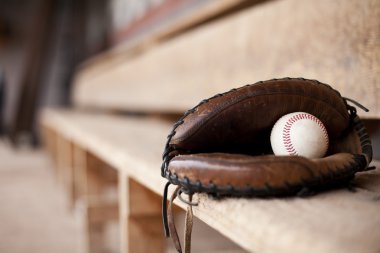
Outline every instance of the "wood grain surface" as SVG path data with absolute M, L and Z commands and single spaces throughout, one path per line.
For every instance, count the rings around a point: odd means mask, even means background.
M 373 253 L 380 251 L 380 169 L 357 174 L 355 181 L 357 185 L 356 192 L 351 192 L 346 189 L 330 191 L 306 198 L 243 199 L 229 198 L 218 200 L 213 199 L 204 194 L 195 195 L 195 200 L 199 200 L 199 206 L 194 208 L 195 216 L 234 241 L 245 249 L 251 252 L 287 252 L 292 253 L 303 252 L 318 253 L 323 252 L 348 253 L 352 252 Z M 42 113 L 41 121 L 43 126 L 54 130 L 60 136 L 85 149 L 123 174 L 156 193 L 162 195 L 163 188 L 166 180 L 160 177 L 161 156 L 166 139 L 171 127 L 171 123 L 157 119 L 138 117 L 119 117 L 112 115 L 82 113 L 73 111 L 47 110 Z M 176 202 L 180 207 L 185 208 L 184 203 Z M 379 167 L 379 162 L 373 163 Z
M 90 76 L 110 69 L 147 51 L 156 45 L 162 42 L 178 35 L 194 27 L 207 22 L 211 19 L 221 15 L 238 7 L 244 5 L 248 2 L 252 5 L 266 0 L 218 0 L 204 4 L 196 10 L 182 15 L 176 18 L 176 21 L 166 25 L 154 31 L 146 32 L 143 36 L 139 36 L 136 38 L 132 38 L 119 45 L 115 46 L 109 50 L 89 59 L 82 63 L 79 68 L 79 72 L 86 72 L 86 75 Z
M 265 2 L 213 23 L 207 24 L 164 43 L 156 45 L 140 55 L 109 64 L 112 58 L 106 57 L 93 65 L 89 64 L 77 74 L 73 97 L 76 105 L 81 106 L 140 111 L 181 112 L 192 107 L 202 99 L 231 88 L 266 79 L 285 77 L 302 77 L 314 79 L 330 84 L 345 96 L 355 99 L 369 108 L 371 112 L 361 115 L 367 118 L 376 118 L 380 116 L 380 106 L 378 100 L 380 93 L 379 77 L 380 73 L 380 2 L 376 0 L 343 0 L 331 1 L 327 0 L 313 1 L 284 0 Z

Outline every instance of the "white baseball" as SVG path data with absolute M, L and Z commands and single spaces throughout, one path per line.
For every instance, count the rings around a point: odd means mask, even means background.
M 283 116 L 276 122 L 272 129 L 270 138 L 272 149 L 275 155 L 290 155 L 303 156 L 309 158 L 319 158 L 324 156 L 328 148 L 329 140 L 326 129 L 322 122 L 316 117 L 308 113 L 302 112 L 295 112 Z

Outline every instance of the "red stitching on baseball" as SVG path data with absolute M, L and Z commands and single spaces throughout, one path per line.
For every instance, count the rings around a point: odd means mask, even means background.
M 287 151 L 290 155 L 298 155 L 298 154 L 293 145 L 290 138 L 290 131 L 292 126 L 296 121 L 304 119 L 309 119 L 313 121 L 319 125 L 323 132 L 323 135 L 326 142 L 325 141 L 327 148 L 329 141 L 327 131 L 322 123 L 319 119 L 312 115 L 304 113 L 300 113 L 300 114 L 293 115 L 286 123 L 284 128 L 283 131 L 283 143 Z

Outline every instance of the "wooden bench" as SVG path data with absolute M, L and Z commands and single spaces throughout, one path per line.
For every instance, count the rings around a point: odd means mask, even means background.
M 100 252 L 104 249 L 102 241 L 105 223 L 117 220 L 120 226 L 121 252 L 163 252 L 165 247 L 161 221 L 161 207 L 162 193 L 165 181 L 160 175 L 161 158 L 166 138 L 174 121 L 162 115 L 182 113 L 204 98 L 243 84 L 284 75 L 319 79 L 334 86 L 345 96 L 357 99 L 372 110 L 365 117 L 372 119 L 372 124 L 379 126 L 378 118 L 380 117 L 378 79 L 380 60 L 379 56 L 380 46 L 375 40 L 380 36 L 378 13 L 380 6 L 376 0 L 364 0 L 359 2 L 335 1 L 269 1 L 212 23 L 207 24 L 182 35 L 135 53 L 135 47 L 113 50 L 84 65 L 77 73 L 73 94 L 75 108 L 70 110 L 48 109 L 41 113 L 41 127 L 46 146 L 56 165 L 58 179 L 67 191 L 72 208 L 79 202 L 84 203 L 85 209 L 84 215 L 88 229 L 88 252 Z M 224 235 L 249 252 L 365 252 L 372 253 L 380 251 L 380 169 L 357 174 L 355 193 L 344 189 L 327 192 L 308 198 L 243 199 L 231 198 L 215 200 L 203 194 L 195 195 L 200 204 L 194 208 L 194 215 L 215 230 Z M 176 205 L 185 209 L 184 203 L 176 201 Z M 109 113 L 114 110 L 134 113 Z
M 80 180 L 74 176 L 73 196 L 88 196 L 88 223 L 96 227 L 106 220 L 118 218 L 114 202 L 100 204 L 90 197 L 97 197 L 101 188 L 112 182 L 112 174 L 107 177 L 104 166 L 99 171 L 99 161 L 92 161 L 98 159 L 117 172 L 119 201 L 119 220 L 121 230 L 122 252 L 163 252 L 164 240 L 162 232 L 160 202 L 165 180 L 160 177 L 161 154 L 166 134 L 170 131 L 171 124 L 165 120 L 142 117 L 125 117 L 56 110 L 46 110 L 42 116 L 42 123 L 47 144 L 51 153 L 56 155 L 56 160 L 62 163 L 71 164 L 77 176 L 84 172 L 84 177 Z M 310 198 L 268 199 L 235 199 L 214 200 L 203 194 L 196 197 L 200 201 L 200 205 L 194 208 L 194 215 L 250 252 L 375 252 L 379 250 L 380 228 L 380 217 L 378 213 L 380 209 L 380 169 L 359 174 L 356 180 L 358 186 L 356 192 L 351 192 L 346 189 L 323 193 Z M 99 229 L 90 228 L 90 242 L 93 248 L 97 248 Z M 87 190 L 80 190 L 80 188 L 87 184 Z M 174 202 L 180 206 L 185 208 L 182 202 Z M 64 173 L 68 167 L 58 174 Z

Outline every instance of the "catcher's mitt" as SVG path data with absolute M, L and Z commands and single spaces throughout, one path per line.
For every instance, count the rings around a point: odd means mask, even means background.
M 347 98 L 343 98 L 338 92 L 327 85 L 317 81 L 298 78 L 286 78 L 266 81 L 238 88 L 203 101 L 189 111 L 177 122 L 169 135 L 163 156 L 162 176 L 169 180 L 164 192 L 163 215 L 166 236 L 170 235 L 174 240 L 177 250 L 182 252 L 171 216 L 171 205 L 166 210 L 167 189 L 170 183 L 178 186 L 175 194 L 187 193 L 190 197 L 194 192 L 204 192 L 217 196 L 284 196 L 301 194 L 329 187 L 347 184 L 353 179 L 356 172 L 367 170 L 368 165 L 372 159 L 372 146 L 363 124 L 357 115 L 355 107 L 347 105 Z M 320 119 L 327 129 L 330 144 L 326 156 L 318 159 L 309 159 L 298 156 L 274 156 L 270 144 L 270 132 L 275 122 L 283 115 L 298 111 L 310 113 Z M 187 221 L 191 220 L 191 203 L 187 201 L 189 205 Z M 186 249 L 189 250 L 189 242 L 190 232 L 187 232 Z M 169 214 L 169 224 L 166 215 Z M 187 222 L 189 228 L 191 223 Z

